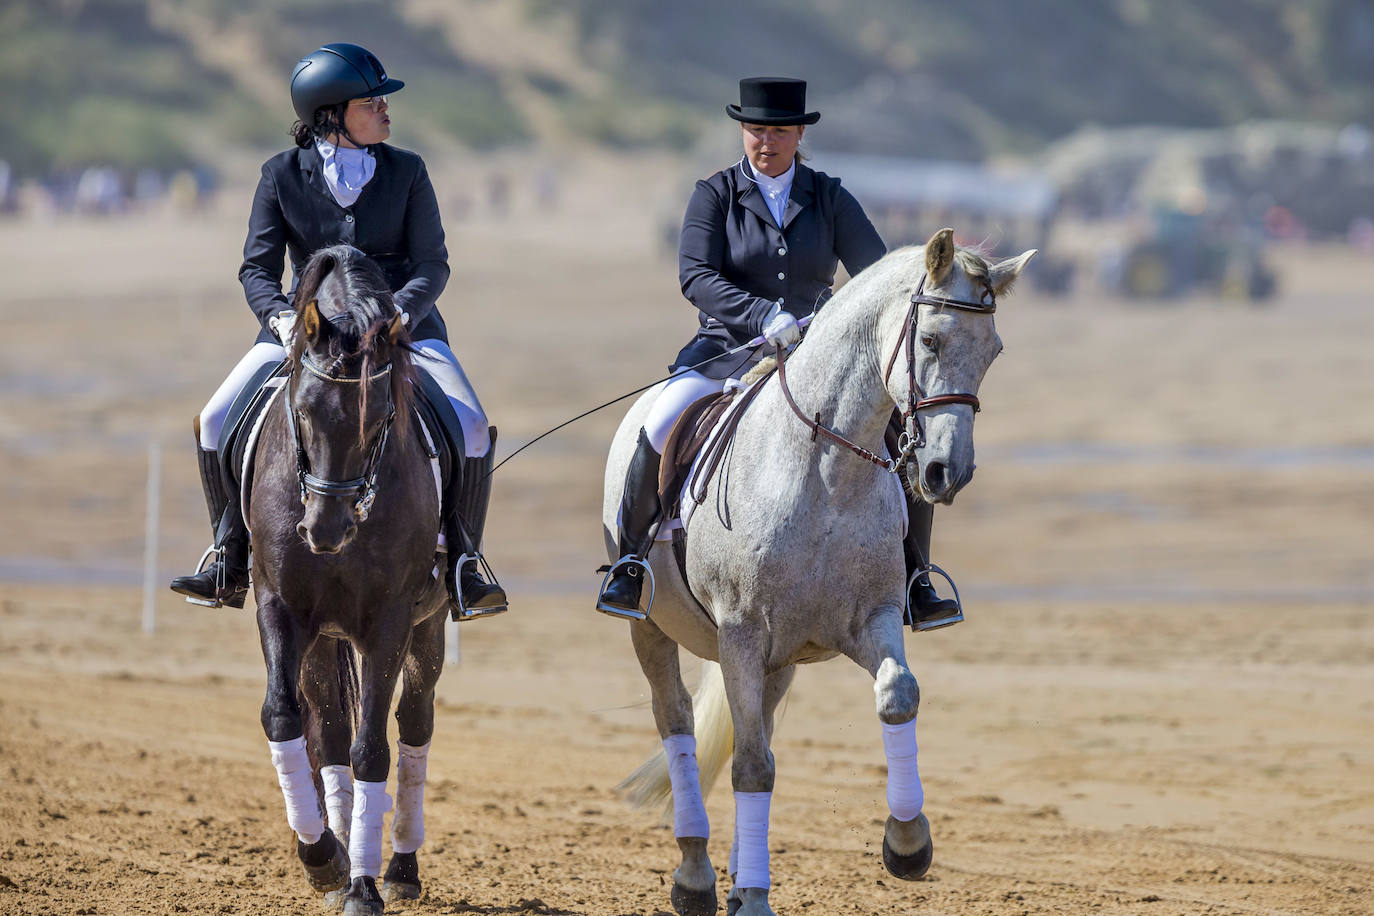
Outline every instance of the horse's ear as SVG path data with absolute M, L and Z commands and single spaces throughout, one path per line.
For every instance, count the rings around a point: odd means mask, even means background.
M 926 261 L 927 281 L 928 287 L 937 287 L 942 284 L 953 264 L 955 255 L 954 232 L 952 228 L 943 228 L 934 234 L 926 244 Z
M 1001 295 L 1003 291 L 1009 289 L 1030 259 L 1037 253 L 1037 249 L 1030 249 L 1015 257 L 1006 259 L 989 268 L 989 274 L 992 288 L 995 295 Z
M 402 338 L 405 331 L 405 323 L 403 314 L 398 311 L 390 323 L 388 330 L 388 340 L 392 345 L 396 345 Z
M 306 335 L 306 339 L 313 342 L 318 337 L 322 322 L 317 300 L 312 298 L 305 305 L 301 313 L 301 323 Z

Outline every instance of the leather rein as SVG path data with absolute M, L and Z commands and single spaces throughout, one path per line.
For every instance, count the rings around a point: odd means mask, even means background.
M 319 477 L 310 472 L 309 458 L 301 442 L 297 427 L 292 385 L 298 367 L 293 367 L 286 383 L 286 407 L 290 437 L 295 450 L 301 502 L 305 505 L 308 494 L 342 498 L 356 495 L 353 510 L 359 522 L 366 521 L 376 497 L 376 482 L 381 462 L 396 415 L 395 405 L 391 401 L 391 392 L 388 386 L 389 412 L 380 432 L 374 441 L 361 476 L 343 481 Z M 322 380 L 334 383 L 372 383 L 387 377 L 393 368 L 389 362 L 368 377 L 339 375 L 315 365 L 307 355 L 302 355 L 300 366 Z
M 914 433 L 903 429 L 898 444 L 899 454 L 891 458 L 884 457 L 862 447 L 835 431 L 821 424 L 819 412 L 812 418 L 807 417 L 795 402 L 785 380 L 785 354 L 781 348 L 777 354 L 777 369 L 779 382 L 786 400 L 793 411 L 812 431 L 811 441 L 822 436 L 891 473 L 896 473 L 905 465 L 914 451 L 926 445 L 925 432 L 917 411 L 926 408 L 961 404 L 971 406 L 975 414 L 981 410 L 979 399 L 971 393 L 945 393 L 927 396 L 920 386 L 915 373 L 915 336 L 919 306 L 924 304 L 992 315 L 996 310 L 995 294 L 989 285 L 984 294 L 984 301 L 974 302 L 923 293 L 926 276 L 924 275 L 911 299 L 902 334 L 894 347 L 883 376 L 884 385 L 888 381 L 899 352 L 905 347 L 908 372 L 908 392 L 907 403 L 901 415 L 903 428 L 910 420 Z

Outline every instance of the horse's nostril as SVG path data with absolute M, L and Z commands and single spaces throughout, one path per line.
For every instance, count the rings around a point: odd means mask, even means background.
M 931 462 L 927 467 L 925 473 L 925 480 L 927 489 L 931 491 L 938 491 L 943 488 L 945 479 L 945 465 L 941 462 Z

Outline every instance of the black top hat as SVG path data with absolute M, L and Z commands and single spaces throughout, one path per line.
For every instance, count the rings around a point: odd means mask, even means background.
M 806 81 L 792 78 L 768 77 L 741 79 L 739 83 L 740 105 L 726 105 L 726 112 L 731 118 L 742 122 L 778 126 L 815 124 L 820 118 L 820 112 L 806 112 Z

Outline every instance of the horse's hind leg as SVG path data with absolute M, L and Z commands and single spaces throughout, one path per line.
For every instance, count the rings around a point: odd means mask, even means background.
M 924 798 L 918 770 L 915 728 L 919 697 L 918 685 L 906 662 L 900 608 L 889 606 L 875 610 L 857 640 L 844 652 L 873 675 L 877 712 L 882 723 L 885 754 L 887 762 L 887 799 L 890 815 L 886 822 L 883 853 L 885 866 L 893 875 L 906 880 L 916 880 L 924 876 L 933 859 L 933 846 L 928 821 L 922 812 Z
M 634 621 L 631 626 L 632 641 L 642 669 L 650 685 L 654 716 L 667 759 L 674 806 L 674 831 L 682 856 L 680 866 L 675 870 L 671 898 L 674 909 L 682 916 L 712 916 L 717 909 L 714 869 L 706 851 L 710 833 L 697 766 L 692 701 L 681 677 L 677 644 L 649 620 Z
M 393 854 L 385 874 L 380 896 L 387 902 L 420 898 L 422 890 L 418 867 L 417 852 L 425 839 L 423 801 L 429 750 L 434 722 L 434 691 L 443 666 L 445 615 L 436 614 L 414 628 L 403 670 L 401 694 L 396 713 L 398 724 L 398 746 L 396 806 L 391 828 Z
M 349 757 L 352 738 L 352 705 L 356 704 L 356 671 L 351 647 L 343 640 L 323 636 L 317 638 L 305 657 L 300 682 L 307 704 L 309 731 L 307 737 L 323 784 L 325 809 L 330 830 L 347 847 L 353 801 L 353 781 Z

